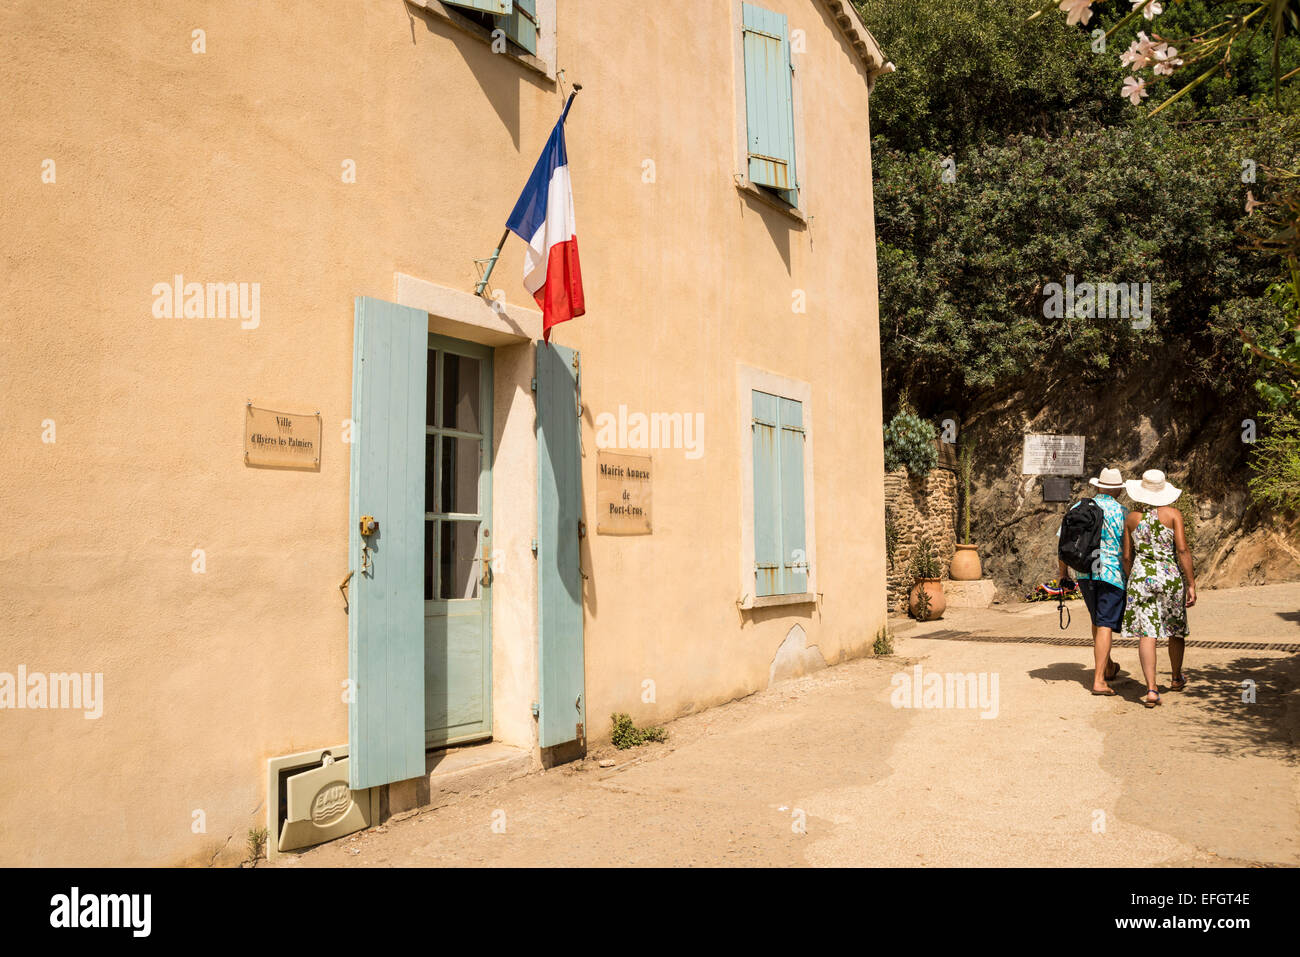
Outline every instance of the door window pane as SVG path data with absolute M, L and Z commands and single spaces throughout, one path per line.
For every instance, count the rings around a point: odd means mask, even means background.
M 480 432 L 479 398 L 480 394 L 480 360 L 443 352 L 442 411 L 441 427 L 476 433 Z
M 427 354 L 426 385 L 426 425 L 431 426 L 436 425 L 435 405 L 438 386 L 436 370 L 437 366 L 437 353 L 432 349 L 428 349 Z
M 433 568 L 434 564 L 433 537 L 434 521 L 426 520 L 424 531 L 424 600 L 429 601 L 433 599 Z
M 480 580 L 482 573 L 479 542 L 479 523 L 475 522 L 445 520 L 440 522 L 439 579 L 438 599 L 473 599 L 478 597 Z
M 444 436 L 440 438 L 442 454 L 442 472 L 440 512 L 477 514 L 479 510 L 480 440 Z

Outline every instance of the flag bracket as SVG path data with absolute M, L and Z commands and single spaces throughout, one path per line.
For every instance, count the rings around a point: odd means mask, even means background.
M 475 295 L 482 296 L 488 284 L 490 277 L 504 245 L 509 235 L 509 229 L 505 229 L 491 257 L 484 259 L 475 259 L 474 264 L 479 265 L 486 263 L 486 267 L 475 288 Z

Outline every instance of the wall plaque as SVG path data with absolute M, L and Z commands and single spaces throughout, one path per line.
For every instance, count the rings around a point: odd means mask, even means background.
M 245 443 L 245 462 L 248 466 L 287 469 L 315 470 L 319 468 L 322 430 L 322 421 L 319 414 L 301 415 L 256 408 L 249 403 L 246 414 Z
M 1084 474 L 1084 459 L 1085 437 L 1076 435 L 1025 434 L 1022 459 L 1022 475 L 1051 475 L 1080 476 Z
M 611 535 L 643 535 L 652 533 L 651 516 L 652 457 L 597 450 L 597 533 Z

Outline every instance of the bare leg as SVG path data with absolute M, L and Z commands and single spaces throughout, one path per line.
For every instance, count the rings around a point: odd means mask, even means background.
M 1181 684 L 1183 679 L 1182 666 L 1185 649 L 1185 639 L 1172 637 L 1168 641 L 1168 648 L 1172 678 L 1175 684 Z
M 1110 654 L 1112 643 L 1112 629 L 1093 626 L 1093 632 L 1095 667 L 1094 684 L 1094 691 L 1102 692 L 1109 689 L 1106 673 L 1111 664 Z
M 1152 637 L 1140 636 L 1139 641 L 1139 657 L 1148 690 L 1157 688 L 1156 667 L 1156 639 Z M 1151 696 L 1149 691 L 1146 697 Z

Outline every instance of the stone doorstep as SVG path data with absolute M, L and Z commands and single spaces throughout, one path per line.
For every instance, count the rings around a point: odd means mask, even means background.
M 955 608 L 972 608 L 983 609 L 991 606 L 996 596 L 996 587 L 993 581 L 988 579 L 972 581 L 962 581 L 946 580 L 942 583 L 947 606 Z
M 474 793 L 488 790 L 529 773 L 535 768 L 531 751 L 495 742 L 454 747 L 428 753 L 426 757 L 426 776 L 387 785 L 387 799 L 381 823 L 410 816 L 420 810 L 428 810 L 448 805 Z

